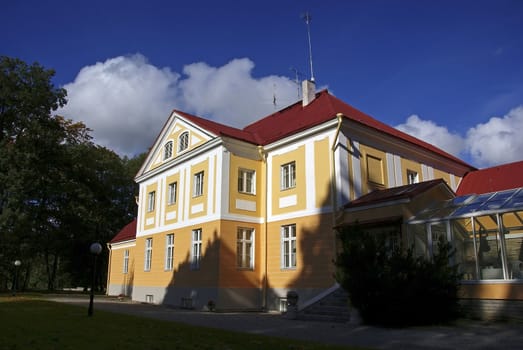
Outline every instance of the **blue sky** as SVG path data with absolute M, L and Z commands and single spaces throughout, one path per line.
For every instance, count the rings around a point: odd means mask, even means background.
M 61 113 L 72 119 L 84 121 L 93 131 L 96 141 L 122 154 L 132 155 L 146 150 L 152 143 L 172 109 L 177 108 L 231 125 L 241 127 L 275 110 L 272 100 L 275 94 L 278 109 L 297 100 L 294 69 L 298 69 L 300 80 L 310 77 L 306 25 L 299 15 L 308 10 L 312 17 L 311 32 L 314 73 L 318 88 L 328 88 L 333 94 L 362 111 L 386 123 L 435 144 L 478 167 L 484 167 L 523 159 L 523 19 L 523 1 L 447 1 L 329 1 L 158 1 L 28 1 L 3 3 L 0 25 L 0 54 L 20 58 L 28 63 L 37 62 L 56 71 L 55 84 L 67 88 L 70 102 Z

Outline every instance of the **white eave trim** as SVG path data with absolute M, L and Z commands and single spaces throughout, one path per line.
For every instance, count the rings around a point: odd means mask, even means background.
M 146 180 L 164 171 L 169 168 L 185 162 L 223 144 L 223 140 L 219 137 L 211 140 L 200 146 L 173 159 L 146 173 L 136 177 L 135 180 L 138 184 L 139 183 Z
M 347 208 L 343 211 L 348 213 L 362 211 L 371 209 L 375 209 L 385 207 L 394 206 L 392 205 L 406 204 L 410 202 L 410 198 L 402 198 L 404 199 L 400 199 L 392 201 L 387 201 L 369 205 L 365 205 L 359 206 L 352 208 Z
M 332 120 L 323 123 L 311 128 L 309 128 L 298 133 L 289 136 L 274 142 L 268 145 L 264 146 L 264 151 L 270 151 L 290 143 L 297 141 L 297 140 L 323 131 L 327 129 L 337 127 L 338 123 L 337 115 L 334 115 Z

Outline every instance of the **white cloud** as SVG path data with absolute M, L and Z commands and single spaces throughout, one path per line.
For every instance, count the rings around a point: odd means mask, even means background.
M 480 124 L 468 130 L 466 146 L 475 164 L 479 166 L 490 166 L 523 160 L 523 139 L 522 135 L 523 127 L 523 105 L 511 110 L 508 114 L 501 118 L 497 117 L 492 117 L 489 121 L 484 124 Z
M 246 58 L 233 60 L 220 67 L 212 67 L 204 63 L 194 63 L 184 67 L 183 76 L 166 68 L 161 69 L 149 63 L 144 56 L 137 54 L 130 56 L 120 56 L 85 67 L 81 70 L 74 81 L 64 86 L 68 93 L 68 104 L 58 113 L 75 120 L 82 120 L 91 129 L 96 142 L 113 150 L 120 154 L 133 155 L 145 151 L 151 145 L 173 108 L 179 109 L 215 120 L 231 126 L 242 127 L 265 115 L 269 114 L 297 100 L 297 88 L 293 81 L 285 77 L 271 76 L 256 78 L 252 77 L 253 62 Z M 273 103 L 274 93 L 276 97 L 276 108 Z
M 434 145 L 439 148 L 455 156 L 459 157 L 460 153 L 465 149 L 465 141 L 460 135 L 451 132 L 445 127 L 437 125 L 433 121 L 420 119 L 418 115 L 411 115 L 404 124 L 397 125 L 396 128 L 419 139 Z
M 132 56 L 122 56 L 106 60 L 83 68 L 76 77 L 75 81 L 64 86 L 68 93 L 68 104 L 59 113 L 69 118 L 83 121 L 89 128 L 93 129 L 93 135 L 96 143 L 107 147 L 121 154 L 133 155 L 145 151 L 151 144 L 164 123 L 170 111 L 173 107 L 173 102 L 176 98 L 176 84 L 180 76 L 167 68 L 160 69 L 148 63 L 142 55 L 137 54 Z
M 254 64 L 251 60 L 244 58 L 233 60 L 221 67 L 211 67 L 205 63 L 196 63 L 185 66 L 183 72 L 188 77 L 181 81 L 179 86 L 181 91 L 182 99 L 185 108 L 193 111 L 198 115 L 214 115 L 218 121 L 237 127 L 242 127 L 254 121 L 275 111 L 274 100 L 274 94 L 276 98 L 276 106 L 278 110 L 298 100 L 295 83 L 286 77 L 270 76 L 257 79 L 252 77 L 252 71 Z

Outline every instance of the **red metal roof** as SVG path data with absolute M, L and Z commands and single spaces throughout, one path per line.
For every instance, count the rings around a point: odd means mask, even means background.
M 330 94 L 327 89 L 316 94 L 316 98 L 304 107 L 300 101 L 253 123 L 247 126 L 242 130 L 215 122 L 180 111 L 175 111 L 192 122 L 217 135 L 225 135 L 255 144 L 266 145 L 328 121 L 334 119 L 338 113 L 341 113 L 348 119 L 431 151 L 453 161 L 470 168 L 475 169 L 460 159 L 451 155 L 436 147 L 385 124 L 356 109 Z
M 136 237 L 137 220 L 135 218 L 133 221 L 128 224 L 114 237 L 113 238 L 109 243 L 117 243 L 135 239 Z
M 384 189 L 380 190 L 376 190 L 360 197 L 348 203 L 343 207 L 347 209 L 351 208 L 371 205 L 403 199 L 410 199 L 438 185 L 445 185 L 451 193 L 452 191 L 445 182 L 443 179 L 436 179 L 434 180 L 426 181 L 414 184 L 407 185 Z
M 303 107 L 300 101 L 288 107 L 245 127 L 244 130 L 251 132 L 255 135 L 260 144 L 265 145 L 291 135 L 298 132 L 336 118 L 337 113 L 341 113 L 348 119 L 400 139 L 424 148 L 472 169 L 474 168 L 460 159 L 451 155 L 432 145 L 398 130 L 375 119 L 351 106 L 330 94 L 326 89 L 316 94 L 316 98 L 311 102 L 307 106 Z
M 223 135 L 232 137 L 241 140 L 255 144 L 257 143 L 253 135 L 249 132 L 232 127 L 190 114 L 179 110 L 174 110 L 174 112 L 182 116 L 191 122 L 201 127 L 206 130 L 211 132 L 217 135 Z
M 467 173 L 461 182 L 457 190 L 457 195 L 459 196 L 471 194 L 480 194 L 505 190 L 523 187 L 523 161 L 519 161 L 489 168 L 482 169 Z

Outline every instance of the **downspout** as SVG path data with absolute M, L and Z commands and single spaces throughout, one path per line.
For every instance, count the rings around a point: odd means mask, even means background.
M 266 154 L 262 146 L 258 146 L 258 152 L 262 160 L 265 165 L 265 181 L 263 194 L 265 198 L 263 198 L 264 204 L 264 242 L 264 254 L 263 252 L 264 259 L 263 270 L 262 293 L 262 309 L 267 312 L 267 301 L 268 279 L 267 275 L 268 267 L 268 254 L 267 250 L 268 242 L 268 230 L 267 226 L 268 210 L 268 167 L 267 163 Z
M 331 200 L 332 204 L 333 219 L 333 227 L 337 226 L 338 207 L 337 198 L 336 173 L 336 165 L 335 167 L 336 161 L 335 152 L 337 148 L 338 144 L 338 139 L 341 128 L 344 115 L 341 113 L 337 113 L 336 115 L 338 123 L 336 129 L 331 150 L 331 168 L 332 178 L 331 182 L 332 190 Z M 336 252 L 336 236 L 334 236 L 334 252 Z
M 112 248 L 110 243 L 107 243 L 107 247 L 109 252 L 108 265 L 107 277 L 106 286 L 106 295 L 109 295 L 110 278 L 111 272 L 112 251 L 111 247 Z

